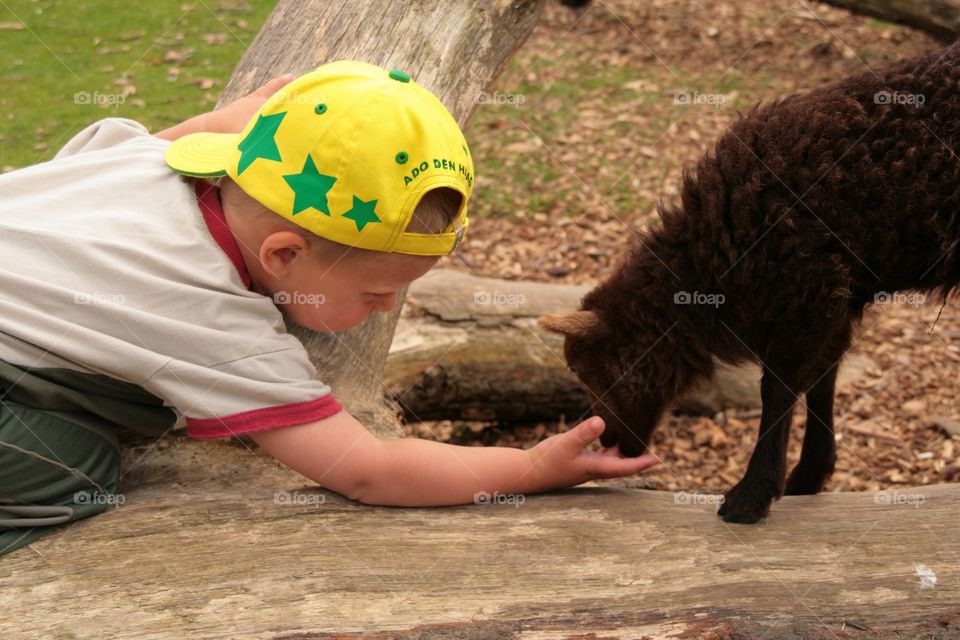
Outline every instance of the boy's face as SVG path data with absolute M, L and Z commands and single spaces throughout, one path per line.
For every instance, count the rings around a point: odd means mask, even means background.
M 374 257 L 348 257 L 333 264 L 326 264 L 313 255 L 306 256 L 307 260 L 296 263 L 282 278 L 272 278 L 266 284 L 277 288 L 268 289 L 278 307 L 295 322 L 303 327 L 326 332 L 343 330 L 361 323 L 370 313 L 390 311 L 396 306 L 398 291 L 426 273 L 437 262 L 439 258 L 388 254 Z
M 223 198 L 223 204 L 228 226 L 237 240 L 244 262 L 251 277 L 253 290 L 273 299 L 274 303 L 296 323 L 310 329 L 326 332 L 339 331 L 359 324 L 371 313 L 389 311 L 395 307 L 399 290 L 426 273 L 440 258 L 434 257 L 363 251 L 361 256 L 348 254 L 340 260 L 326 260 L 318 256 L 308 240 L 279 223 L 279 217 L 270 216 L 262 217 L 237 215 L 232 198 Z

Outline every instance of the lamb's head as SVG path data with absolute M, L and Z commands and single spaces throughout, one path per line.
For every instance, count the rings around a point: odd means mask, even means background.
M 655 339 L 647 345 L 643 337 L 617 330 L 608 323 L 601 312 L 590 310 L 580 310 L 574 312 L 548 314 L 540 317 L 538 323 L 543 329 L 564 335 L 564 355 L 568 366 L 585 387 L 593 413 L 604 419 L 606 427 L 601 437 L 601 444 L 606 447 L 617 445 L 624 456 L 638 456 L 645 452 L 649 444 L 649 439 L 661 414 L 666 399 L 655 363 L 661 359 L 652 356 L 660 351 Z

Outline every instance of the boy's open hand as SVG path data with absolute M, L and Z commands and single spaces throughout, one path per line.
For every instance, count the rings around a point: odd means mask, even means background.
M 587 451 L 587 447 L 599 438 L 604 429 L 603 418 L 592 417 L 570 430 L 551 437 L 539 443 L 528 451 L 532 459 L 532 473 L 534 477 L 534 491 L 572 486 L 589 480 L 620 477 L 634 474 L 647 469 L 659 463 L 660 459 L 651 453 L 631 459 L 622 457 L 616 447 L 606 448 L 599 451 Z

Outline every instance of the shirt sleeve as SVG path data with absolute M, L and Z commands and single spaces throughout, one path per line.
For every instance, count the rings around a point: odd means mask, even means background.
M 315 378 L 315 371 L 303 347 L 260 354 L 212 366 L 203 366 L 181 360 L 172 360 L 153 376 L 148 386 L 159 392 L 186 421 L 188 436 L 201 439 L 224 438 L 255 432 L 305 424 L 327 418 L 343 410 L 332 394 L 330 386 Z
M 74 155 L 83 152 L 92 151 L 111 147 L 130 139 L 150 134 L 148 130 L 141 124 L 131 119 L 123 118 L 106 118 L 91 124 L 79 132 L 64 145 L 54 157 L 55 159 Z

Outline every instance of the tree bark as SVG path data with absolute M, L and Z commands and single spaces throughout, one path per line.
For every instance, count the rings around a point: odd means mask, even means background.
M 409 72 L 414 80 L 434 92 L 463 127 L 477 105 L 477 96 L 498 75 L 534 27 L 541 0 L 464 0 L 395 2 L 391 0 L 373 0 L 366 2 L 329 2 L 325 0 L 281 0 L 239 63 L 221 97 L 221 105 L 248 93 L 271 77 L 287 72 L 299 74 L 323 63 L 339 59 L 355 59 Z M 334 334 L 320 334 L 286 322 L 290 331 L 305 344 L 322 380 L 332 385 L 337 400 L 379 437 L 400 437 L 397 407 L 388 403 L 384 392 L 383 367 L 403 303 L 403 290 L 393 313 L 371 315 L 361 326 Z
M 492 498 L 486 506 L 404 509 L 363 506 L 310 486 L 266 457 L 238 446 L 218 448 L 213 459 L 205 442 L 177 439 L 136 469 L 137 481 L 120 508 L 70 526 L 0 559 L 0 636 L 15 638 L 214 638 L 251 639 L 334 638 L 641 638 L 955 638 L 960 624 L 960 538 L 955 521 L 960 505 L 960 484 L 908 487 L 881 493 L 841 493 L 783 497 L 762 525 L 726 525 L 716 514 L 716 495 L 584 487 L 537 496 Z M 913 629 L 913 635 L 898 635 L 890 629 Z
M 924 30 L 945 42 L 953 41 L 960 32 L 960 0 L 820 0 L 828 4 L 847 9 L 855 13 L 866 15 Z
M 589 401 L 577 380 L 565 367 L 562 337 L 538 328 L 536 318 L 545 313 L 575 310 L 589 286 L 510 281 L 480 277 L 448 270 L 434 270 L 411 285 L 405 310 L 399 322 L 387 362 L 385 378 L 391 393 L 401 404 L 409 421 L 444 419 L 487 420 L 502 422 L 554 421 L 563 415 L 570 421 L 589 413 Z M 751 408 L 760 407 L 759 368 L 755 365 L 733 366 L 718 364 L 714 378 L 676 401 L 677 409 L 711 416 L 726 408 Z M 865 355 L 851 354 L 842 363 L 838 383 L 841 388 L 858 378 L 872 362 Z

